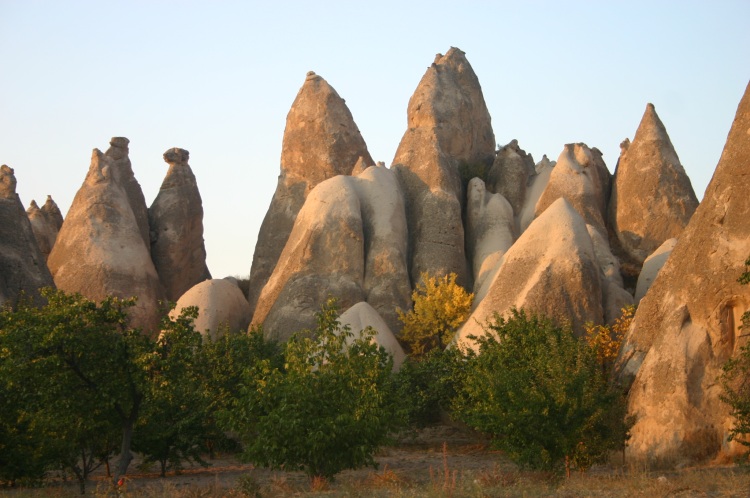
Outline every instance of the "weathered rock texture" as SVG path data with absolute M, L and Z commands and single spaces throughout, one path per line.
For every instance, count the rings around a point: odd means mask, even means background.
M 135 217 L 140 234 L 147 248 L 150 248 L 150 241 L 148 215 L 148 210 L 142 190 L 134 175 L 129 157 L 129 140 L 124 137 L 113 137 L 110 141 L 110 147 L 104 154 L 113 160 L 112 168 L 118 182 L 126 193 L 131 208 Z
M 373 341 L 384 348 L 393 358 L 393 370 L 398 371 L 405 360 L 406 356 L 401 346 L 392 331 L 374 308 L 365 302 L 360 302 L 351 307 L 339 316 L 339 321 L 342 326 L 348 326 L 353 335 L 346 343 L 350 344 L 361 335 L 359 333 L 369 327 L 376 331 Z
M 476 307 L 467 321 L 457 333 L 457 342 L 460 347 L 476 348 L 476 343 L 469 339 L 469 335 L 480 336 L 484 333 L 483 326 L 496 313 L 505 314 L 513 307 L 532 313 L 543 314 L 557 320 L 570 322 L 575 331 L 581 332 L 586 322 L 601 323 L 603 318 L 600 269 L 585 222 L 565 198 L 560 198 L 545 210 L 507 252 L 486 296 Z
M 634 303 L 632 294 L 625 289 L 623 279 L 620 271 L 621 267 L 619 260 L 613 255 L 606 237 L 600 229 L 591 225 L 587 225 L 587 229 L 592 241 L 595 255 L 600 269 L 600 279 L 602 286 L 602 303 L 604 314 L 604 320 L 607 324 L 611 324 L 622 315 L 622 309 Z
M 535 175 L 529 179 L 530 183 L 527 188 L 523 205 L 521 209 L 520 213 L 516 213 L 518 217 L 519 227 L 519 233 L 523 233 L 528 227 L 534 219 L 536 215 L 536 206 L 538 202 L 545 190 L 556 162 L 549 160 L 545 154 L 541 161 L 535 167 Z
M 48 196 L 46 201 L 41 209 L 33 199 L 26 211 L 32 227 L 38 246 L 46 261 L 54 245 L 58 232 L 62 225 L 62 215 L 56 203 Z
M 517 140 L 512 140 L 511 142 L 498 150 L 493 163 L 487 174 L 487 189 L 492 192 L 501 194 L 512 205 L 514 216 L 519 216 L 526 196 L 528 180 L 535 175 L 535 166 L 531 155 L 519 148 Z
M 310 71 L 289 112 L 282 144 L 281 171 L 274 196 L 261 226 L 254 254 L 250 278 L 248 298 L 251 308 L 255 309 L 259 295 L 274 270 L 293 227 L 296 217 L 309 193 L 319 183 L 340 174 L 349 174 L 360 159 L 367 165 L 374 164 L 365 143 L 344 101 L 322 77 Z
M 666 262 L 677 242 L 675 237 L 664 242 L 660 247 L 645 259 L 637 281 L 636 290 L 634 298 L 636 303 L 640 301 L 646 294 L 659 272 Z
M 57 287 L 68 292 L 78 292 L 90 299 L 99 301 L 110 295 L 126 298 L 136 296 L 138 300 L 136 306 L 129 311 L 132 325 L 142 327 L 148 332 L 155 333 L 159 322 L 157 301 L 164 298 L 164 292 L 150 256 L 149 248 L 144 239 L 131 203 L 133 181 L 119 169 L 117 161 L 94 148 L 88 174 L 76 195 L 48 260 L 48 264 Z
M 750 306 L 750 288 L 738 284 L 737 279 L 744 269 L 744 262 L 750 253 L 750 136 L 750 84 L 739 106 L 718 165 L 702 201 L 647 294 L 641 301 L 624 344 L 619 361 L 620 379 L 630 384 L 629 411 L 637 417 L 627 451 L 634 457 L 655 460 L 702 460 L 731 453 L 735 448 L 726 443 L 727 432 L 732 423 L 727 406 L 718 399 L 722 389 L 717 381 L 723 363 L 735 354 L 747 338 L 740 338 L 740 317 Z M 663 139 L 662 129 L 651 124 L 643 130 Z M 653 114 L 650 106 L 646 115 Z
M 464 248 L 464 231 L 462 221 L 462 186 L 458 168 L 461 163 L 490 165 L 494 155 L 495 145 L 490 119 L 478 79 L 462 51 L 452 47 L 445 56 L 438 54 L 420 82 L 409 102 L 407 115 L 408 127 L 397 150 L 393 163 L 406 194 L 411 259 L 410 268 L 412 282 L 418 282 L 422 272 L 438 275 L 454 272 L 458 275 L 458 283 L 466 287 L 472 286 Z
M 15 306 L 21 291 L 39 302 L 40 298 L 38 291 L 40 287 L 53 286 L 52 277 L 45 263 L 45 258 L 38 247 L 31 223 L 16 192 L 16 180 L 13 169 L 4 164 L 0 168 L 0 307 L 6 305 Z
M 167 299 L 174 302 L 189 289 L 198 283 L 211 278 L 206 262 L 206 253 L 203 236 L 203 210 L 201 198 L 195 177 L 188 163 L 189 153 L 185 149 L 173 148 L 164 153 L 163 158 L 170 166 L 157 196 L 148 211 L 151 234 L 151 256 L 165 290 Z
M 174 310 L 169 314 L 173 317 L 178 316 L 183 309 L 190 306 L 198 307 L 198 316 L 194 323 L 195 330 L 214 339 L 220 338 L 224 331 L 231 333 L 245 332 L 250 321 L 251 310 L 243 293 L 232 278 L 204 280 L 192 287 L 178 299 Z
M 383 167 L 371 167 L 356 177 L 338 176 L 320 183 L 309 195 L 295 222 L 294 227 L 274 272 L 260 295 L 253 319 L 253 324 L 262 324 L 268 337 L 286 340 L 296 331 L 315 326 L 314 315 L 330 295 L 339 299 L 339 305 L 345 309 L 360 301 L 366 301 L 376 309 L 391 328 L 399 325 L 394 308 L 407 309 L 411 303 L 406 257 L 406 223 L 402 193 L 393 172 Z
M 626 140 L 621 145 L 621 153 L 615 173 L 609 210 L 610 226 L 625 253 L 637 263 L 641 263 L 665 241 L 670 238 L 678 237 L 691 218 L 698 204 L 694 191 L 667 133 L 652 104 L 648 104 L 632 144 Z

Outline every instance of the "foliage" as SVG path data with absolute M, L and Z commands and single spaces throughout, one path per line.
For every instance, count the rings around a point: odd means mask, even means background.
M 604 373 L 607 375 L 611 372 L 618 355 L 623 340 L 632 322 L 636 309 L 635 305 L 629 305 L 621 309 L 621 315 L 611 326 L 607 325 L 595 325 L 588 323 L 585 327 L 585 337 L 589 345 L 594 349 L 599 363 Z
M 279 468 L 304 470 L 310 477 L 331 478 L 341 470 L 374 464 L 373 453 L 386 439 L 388 432 L 395 424 L 391 385 L 392 358 L 371 340 L 372 331 L 367 331 L 347 345 L 352 334 L 347 327 L 340 327 L 335 301 L 329 301 L 317 315 L 318 325 L 314 333 L 296 334 L 286 343 L 284 351 L 284 369 L 276 367 L 266 358 L 246 370 L 239 388 L 239 395 L 229 415 L 230 427 L 240 435 L 244 445 L 244 457 L 257 465 Z
M 464 190 L 466 190 L 466 188 L 471 179 L 475 178 L 479 178 L 485 181 L 487 180 L 488 168 L 485 163 L 477 162 L 473 162 L 471 163 L 463 161 L 459 163 L 458 169 L 460 177 Z
M 459 415 L 467 424 L 491 435 L 495 444 L 517 463 L 532 468 L 553 470 L 569 464 L 584 470 L 593 463 L 604 459 L 609 450 L 622 447 L 626 438 L 629 421 L 625 421 L 625 405 L 622 393 L 609 387 L 598 363 L 595 352 L 586 342 L 575 337 L 569 327 L 558 327 L 545 317 L 530 315 L 514 309 L 508 319 L 498 316 L 488 325 L 490 333 L 476 339 L 481 347 L 478 355 L 468 351 L 467 373 L 464 390 L 454 404 Z
M 410 349 L 412 357 L 420 357 L 435 349 L 443 349 L 451 342 L 456 331 L 465 321 L 469 316 L 474 296 L 456 283 L 457 274 L 451 273 L 441 278 L 422 273 L 420 281 L 411 295 L 414 303 L 413 309 L 405 313 L 401 309 L 397 309 L 398 316 L 404 326 L 401 332 L 401 339 L 407 343 Z
M 736 420 L 735 424 L 729 431 L 729 441 L 735 440 L 743 445 L 750 447 L 750 440 L 746 437 L 750 432 L 750 342 L 746 342 L 739 350 L 738 354 L 734 357 L 729 359 L 723 366 L 723 372 L 720 378 L 720 382 L 724 391 L 720 398 L 731 407 L 731 414 Z M 750 257 L 745 262 L 745 270 L 738 280 L 739 284 L 746 285 L 750 283 Z M 744 332 L 750 330 L 750 311 L 746 311 L 742 317 L 743 324 L 740 329 Z M 743 333 L 740 337 L 748 335 Z

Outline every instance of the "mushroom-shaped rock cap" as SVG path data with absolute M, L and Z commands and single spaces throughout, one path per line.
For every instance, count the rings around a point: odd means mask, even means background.
M 187 150 L 175 147 L 168 150 L 163 154 L 164 161 L 170 164 L 181 163 L 187 163 L 189 159 L 189 153 Z

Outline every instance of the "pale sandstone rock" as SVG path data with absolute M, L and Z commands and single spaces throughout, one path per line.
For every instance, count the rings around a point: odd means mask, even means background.
M 462 187 L 458 169 L 460 163 L 489 165 L 494 155 L 495 145 L 490 119 L 478 80 L 463 52 L 452 47 L 445 56 L 438 54 L 435 61 L 425 73 L 410 100 L 407 113 L 408 127 L 401 141 L 393 161 L 393 167 L 397 172 L 405 193 L 411 252 L 410 271 L 412 281 L 417 282 L 424 271 L 437 276 L 453 272 L 458 275 L 458 283 L 469 289 L 471 282 L 464 246 L 464 232 L 462 220 Z
M 537 217 L 557 199 L 563 197 L 576 209 L 586 222 L 598 228 L 603 234 L 607 234 L 605 222 L 607 203 L 609 199 L 611 176 L 602 159 L 601 153 L 595 148 L 591 149 L 584 144 L 566 144 L 550 175 L 548 183 L 535 208 L 535 213 Z
M 667 133 L 652 104 L 648 104 L 632 144 L 626 140 L 621 146 L 621 154 L 615 172 L 608 215 L 610 227 L 625 253 L 637 263 L 641 263 L 667 239 L 678 237 L 689 221 L 698 204 L 692 185 L 676 153 Z
M 164 292 L 150 256 L 150 251 L 144 240 L 127 191 L 120 183 L 117 164 L 111 157 L 94 148 L 90 167 L 85 180 L 75 197 L 48 260 L 48 265 L 58 288 L 67 292 L 77 292 L 92 300 L 100 301 L 109 295 L 125 298 L 136 296 L 138 300 L 136 305 L 128 311 L 132 326 L 143 327 L 147 333 L 156 333 L 159 321 L 158 301 L 164 299 Z M 126 185 L 130 181 L 125 177 Z
M 494 161 L 487 174 L 487 189 L 491 192 L 498 193 L 507 199 L 513 209 L 514 214 L 518 216 L 521 212 L 526 195 L 528 182 L 536 173 L 532 156 L 520 148 L 517 140 L 513 140 L 508 144 L 502 147 L 497 151 Z
M 476 349 L 477 345 L 468 336 L 480 336 L 484 333 L 483 326 L 496 312 L 503 316 L 513 308 L 524 309 L 529 313 L 542 314 L 559 321 L 568 321 L 577 333 L 581 333 L 586 322 L 598 324 L 603 322 L 602 297 L 599 265 L 585 222 L 565 198 L 560 198 L 542 213 L 507 252 L 486 296 L 476 307 L 467 321 L 456 334 L 457 346 Z
M 147 248 L 150 249 L 150 231 L 148 217 L 148 211 L 144 195 L 140 186 L 134 175 L 129 157 L 129 140 L 124 137 L 113 137 L 110 141 L 110 147 L 104 154 L 113 160 L 112 169 L 114 174 L 116 175 L 117 181 L 125 191 L 130 205 L 133 212 L 141 235 Z
M 503 195 L 487 191 L 484 181 L 478 178 L 474 178 L 468 183 L 467 204 L 467 244 L 472 260 L 474 283 L 475 304 L 481 301 L 489 287 L 491 281 L 499 268 L 502 258 L 515 241 L 513 208 Z
M 549 160 L 545 154 L 542 159 L 535 167 L 535 175 L 529 179 L 530 183 L 527 188 L 525 198 L 520 213 L 516 213 L 518 218 L 519 228 L 519 233 L 523 233 L 535 218 L 536 206 L 547 186 L 551 174 L 556 162 Z
M 630 457 L 650 460 L 699 461 L 730 455 L 738 450 L 737 445 L 727 443 L 728 430 L 734 424 L 727 405 L 719 400 L 722 389 L 717 379 L 726 360 L 735 355 L 747 339 L 740 334 L 741 314 L 750 308 L 750 287 L 740 285 L 736 280 L 744 270 L 744 262 L 750 253 L 750 145 L 750 84 L 739 105 L 723 152 L 704 197 L 648 292 L 641 301 L 623 345 L 618 363 L 619 378 L 630 387 L 628 404 L 630 413 L 637 417 L 627 449 Z
M 255 309 L 258 298 L 275 267 L 292 230 L 297 215 L 310 191 L 319 183 L 340 174 L 349 175 L 360 158 L 365 165 L 374 164 L 365 143 L 344 101 L 324 79 L 310 71 L 287 116 L 281 155 L 281 171 L 275 193 L 260 229 L 251 267 L 248 299 L 251 308 Z
M 660 247 L 645 259 L 640 273 L 638 277 L 635 295 L 635 302 L 638 303 L 645 295 L 655 279 L 659 272 L 666 262 L 677 242 L 677 238 L 672 238 L 665 241 Z
M 13 169 L 3 164 L 0 168 L 0 307 L 7 305 L 14 306 L 22 292 L 31 297 L 35 302 L 40 303 L 39 288 L 44 287 L 54 287 L 52 277 L 45 263 L 45 258 L 38 246 L 31 223 L 16 192 L 16 180 Z
M 587 225 L 587 229 L 592 241 L 595 255 L 600 268 L 600 278 L 602 285 L 602 303 L 604 311 L 604 321 L 608 324 L 613 324 L 622 314 L 622 309 L 634 303 L 633 295 L 624 288 L 624 284 L 620 269 L 620 261 L 613 255 L 608 241 L 599 229 L 591 225 Z
M 173 148 L 164 153 L 164 159 L 170 166 L 157 196 L 148 211 L 151 234 L 151 256 L 158 274 L 166 292 L 166 298 L 171 301 L 175 301 L 193 286 L 211 277 L 206 264 L 206 253 L 203 236 L 203 212 L 202 201 L 195 177 L 188 163 L 189 152 L 183 149 Z
M 373 342 L 382 347 L 393 357 L 393 371 L 397 372 L 401 367 L 406 358 L 406 354 L 393 333 L 383 319 L 374 308 L 365 302 L 359 302 L 340 315 L 339 322 L 342 327 L 347 326 L 354 335 L 347 340 L 347 344 L 351 344 L 353 340 L 360 337 L 359 333 L 369 327 L 376 331 L 376 335 L 372 337 Z
M 39 207 L 35 200 L 32 200 L 26 211 L 28 217 L 31 224 L 34 235 L 40 250 L 46 261 L 54 245 L 59 228 L 56 224 L 57 220 Z
M 201 282 L 193 286 L 178 299 L 175 308 L 169 315 L 174 318 L 179 315 L 184 308 L 194 306 L 198 308 L 198 316 L 194 323 L 195 330 L 206 336 L 217 339 L 226 331 L 230 333 L 245 332 L 250 321 L 251 311 L 247 300 L 234 279 L 210 279 Z

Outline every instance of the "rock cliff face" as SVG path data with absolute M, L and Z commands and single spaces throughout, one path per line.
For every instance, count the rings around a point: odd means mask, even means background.
M 361 158 L 367 166 L 374 164 L 363 139 L 344 101 L 330 85 L 320 76 L 310 71 L 289 112 L 282 145 L 281 170 L 276 191 L 260 229 L 252 263 L 248 299 L 254 310 L 259 296 L 274 269 L 292 230 L 297 215 L 311 190 L 322 181 L 340 174 L 348 175 Z
M 251 312 L 247 300 L 233 278 L 204 280 L 192 287 L 177 300 L 175 309 L 169 314 L 173 317 L 178 316 L 182 309 L 191 306 L 198 306 L 199 313 L 194 325 L 195 330 L 214 339 L 220 338 L 225 330 L 231 333 L 244 332 L 249 324 Z
M 407 115 L 408 127 L 397 150 L 393 163 L 405 192 L 410 246 L 410 274 L 413 282 L 419 281 L 422 271 L 437 275 L 455 272 L 461 285 L 471 287 L 471 281 L 464 246 L 464 229 L 462 221 L 463 193 L 458 169 L 460 164 L 491 164 L 495 148 L 491 122 L 477 77 L 462 51 L 452 47 L 445 56 L 438 54 L 420 82 L 409 102 Z
M 75 197 L 48 260 L 48 264 L 57 287 L 67 292 L 78 292 L 90 299 L 99 301 L 110 295 L 139 298 L 136 305 L 130 312 L 131 323 L 155 334 L 159 321 L 157 301 L 164 298 L 164 292 L 150 256 L 150 252 L 132 205 L 134 179 L 123 173 L 122 167 L 125 163 L 123 158 L 114 159 L 94 148 L 90 167 L 85 180 Z M 119 139 L 113 139 L 113 143 L 119 143 Z M 121 152 L 121 148 L 112 146 Z
M 195 177 L 188 163 L 189 153 L 185 149 L 173 148 L 164 153 L 164 160 L 170 165 L 158 195 L 148 210 L 151 239 L 151 256 L 165 290 L 167 299 L 174 302 L 189 289 L 198 283 L 212 277 L 206 265 L 206 252 L 203 237 L 203 211 L 202 202 Z
M 142 190 L 134 175 L 129 157 L 129 140 L 124 137 L 113 137 L 110 141 L 110 147 L 104 154 L 112 160 L 112 172 L 115 176 L 117 181 L 126 193 L 128 201 L 135 217 L 140 234 L 147 248 L 150 248 L 150 241 L 148 215 L 148 210 Z
M 13 169 L 4 164 L 0 168 L 0 307 L 7 305 L 15 305 L 22 291 L 40 303 L 39 288 L 54 286 L 51 275 L 45 263 L 45 258 L 37 244 L 31 223 L 16 192 L 16 180 Z
M 738 328 L 742 313 L 750 308 L 750 288 L 738 284 L 737 279 L 744 269 L 743 263 L 750 254 L 750 131 L 750 84 L 740 103 L 723 152 L 703 199 L 650 289 L 641 301 L 619 359 L 619 377 L 630 384 L 629 409 L 637 418 L 628 447 L 631 456 L 652 460 L 704 460 L 731 453 L 736 449 L 726 442 L 727 432 L 732 423 L 727 406 L 718 399 L 722 388 L 716 381 L 726 360 L 736 354 L 745 341 Z M 656 127 L 656 137 L 664 137 Z M 658 237 L 642 237 L 651 241 Z
M 61 211 L 49 195 L 46 202 L 41 209 L 36 202 L 32 200 L 29 207 L 26 212 L 32 227 L 38 246 L 46 261 L 54 245 L 58 233 L 63 221 Z
M 648 104 L 632 144 L 626 140 L 621 145 L 622 152 L 615 172 L 609 211 L 611 228 L 625 253 L 637 263 L 641 263 L 667 239 L 678 237 L 689 221 L 698 204 L 694 191 L 667 133 L 652 104 Z

